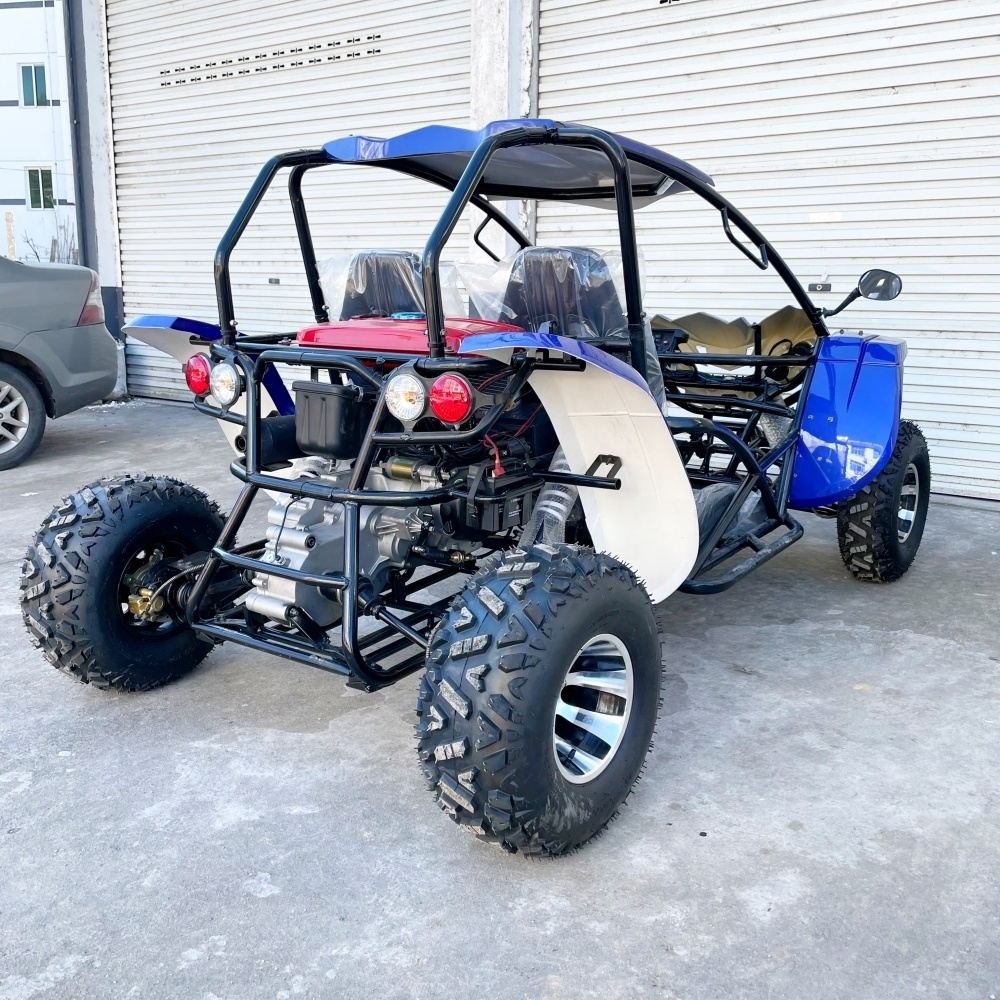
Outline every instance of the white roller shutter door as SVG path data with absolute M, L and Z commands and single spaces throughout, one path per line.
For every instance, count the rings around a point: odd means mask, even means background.
M 830 324 L 908 339 L 904 415 L 918 421 L 929 438 L 936 491 L 1000 499 L 1000 58 L 1000 7 L 991 0 L 827 0 L 673 0 L 541 0 L 539 115 L 604 126 L 673 152 L 711 173 L 718 187 L 762 229 L 804 283 L 829 280 L 834 292 L 814 296 L 824 306 L 839 301 L 866 267 L 881 266 L 900 272 L 905 290 L 896 302 L 855 306 Z M 700 309 L 730 318 L 774 308 L 757 293 L 757 272 L 732 251 L 715 224 L 697 226 L 685 194 L 638 213 L 639 236 L 647 261 L 647 309 L 674 316 Z M 613 217 L 540 206 L 538 242 L 603 245 L 613 239 Z M 696 278 L 672 283 L 669 269 L 680 253 Z
M 462 0 L 421 0 L 401 6 L 366 0 L 281 0 L 107 0 L 108 38 L 125 317 L 150 313 L 179 314 L 217 323 L 212 267 L 214 251 L 259 168 L 275 153 L 317 146 L 344 134 L 388 135 L 433 122 L 467 127 L 469 112 L 469 9 Z M 371 168 L 333 167 L 309 175 L 304 186 L 318 256 L 353 247 L 422 248 L 447 195 L 424 184 Z M 236 252 L 233 269 L 235 305 L 241 329 L 248 332 L 292 331 L 312 318 L 285 187 L 279 178 Z M 132 340 L 127 350 L 130 391 L 143 395 L 190 399 L 175 361 Z

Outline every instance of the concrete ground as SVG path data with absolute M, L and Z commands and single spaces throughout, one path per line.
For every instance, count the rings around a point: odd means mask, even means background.
M 181 407 L 138 403 L 91 409 L 53 423 L 37 456 L 21 469 L 0 473 L 0 699 L 0 1000 L 139 997 L 242 1000 L 300 996 L 404 998 L 760 998 L 764 1000 L 991 998 L 1000 992 L 1000 641 L 1000 513 L 935 502 L 919 559 L 905 579 L 887 588 L 856 583 L 840 564 L 832 522 L 808 518 L 806 538 L 737 588 L 714 598 L 673 597 L 659 609 L 668 679 L 657 743 L 637 792 L 607 834 L 574 856 L 544 864 L 507 856 L 458 831 L 433 805 L 417 771 L 412 736 L 415 677 L 375 696 L 348 691 L 337 677 L 230 646 L 216 651 L 192 676 L 165 689 L 141 695 L 106 694 L 69 681 L 32 649 L 21 624 L 16 595 L 21 556 L 37 523 L 66 491 L 108 472 L 140 469 L 178 474 L 228 504 L 236 494 L 225 448 L 213 422 Z

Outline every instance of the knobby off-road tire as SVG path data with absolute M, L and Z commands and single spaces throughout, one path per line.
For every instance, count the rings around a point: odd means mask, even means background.
M 418 752 L 430 787 L 443 810 L 482 839 L 528 855 L 557 855 L 573 850 L 600 832 L 616 813 L 637 780 L 651 742 L 659 706 L 661 658 L 656 624 L 647 594 L 630 569 L 609 556 L 571 545 L 539 546 L 490 558 L 459 594 L 431 638 L 426 674 L 420 680 L 417 707 Z M 585 723 L 607 735 L 603 743 L 565 717 L 577 715 L 583 702 Z M 593 752 L 581 757 L 575 745 Z M 575 760 L 586 761 L 589 777 Z
M 24 558 L 21 588 L 22 615 L 30 635 L 53 665 L 82 682 L 128 690 L 145 690 L 162 685 L 194 669 L 213 647 L 178 619 L 165 614 L 153 622 L 142 622 L 123 609 L 123 574 L 159 551 L 169 558 L 211 549 L 224 523 L 217 506 L 200 491 L 173 478 L 136 474 L 103 479 L 72 494 L 44 520 Z
M 841 557 L 852 574 L 859 579 L 872 582 L 891 582 L 900 578 L 912 564 L 920 544 L 928 510 L 931 475 L 927 445 L 921 430 L 911 421 L 902 421 L 890 460 L 875 479 L 856 495 L 842 505 L 837 514 L 838 540 Z
M 15 467 L 32 455 L 42 441 L 47 418 L 44 400 L 39 389 L 29 376 L 11 365 L 0 363 L 0 471 Z

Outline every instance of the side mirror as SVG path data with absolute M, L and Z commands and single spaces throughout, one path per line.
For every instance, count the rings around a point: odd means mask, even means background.
M 871 300 L 886 301 L 894 299 L 901 293 L 902 285 L 901 279 L 894 273 L 879 269 L 872 269 L 865 272 L 858 281 L 858 291 L 861 296 Z
M 902 292 L 902 280 L 894 273 L 880 269 L 870 269 L 863 274 L 859 280 L 857 287 L 834 309 L 823 309 L 820 314 L 824 317 L 829 317 L 838 314 L 859 297 L 877 301 L 888 301 L 894 299 Z

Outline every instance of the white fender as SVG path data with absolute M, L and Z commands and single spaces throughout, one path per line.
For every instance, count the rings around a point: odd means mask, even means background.
M 182 365 L 197 353 L 208 353 L 203 345 L 191 343 L 192 333 L 169 326 L 169 321 L 174 317 L 143 317 L 139 320 L 125 325 L 124 329 L 127 335 L 174 358 Z M 241 430 L 238 426 L 228 422 L 219 420 L 217 422 L 234 451 L 238 453 L 235 441 Z M 271 412 L 274 408 L 274 403 L 265 388 L 261 386 L 262 413 Z M 241 416 L 245 415 L 245 397 L 240 397 L 231 408 L 231 412 Z M 163 319 L 163 326 L 146 325 L 156 319 Z M 207 401 L 213 405 L 217 405 L 213 397 L 208 396 Z M 207 324 L 203 325 L 208 329 L 218 329 Z
M 507 362 L 514 347 L 546 350 L 550 358 L 568 354 L 587 362 L 585 371 L 536 370 L 528 380 L 546 409 L 573 473 L 585 474 L 599 454 L 614 454 L 622 460 L 620 491 L 582 487 L 579 493 L 595 548 L 628 563 L 642 579 L 653 603 L 663 601 L 687 579 L 696 560 L 699 543 L 699 527 L 691 486 L 666 422 L 644 381 L 634 370 L 584 342 L 548 334 L 506 333 L 466 338 L 462 354 L 492 355 Z
M 203 344 L 191 343 L 193 329 L 185 329 L 170 324 L 176 323 L 195 328 L 198 334 L 208 339 L 218 339 L 218 326 L 166 316 L 144 316 L 125 325 L 124 330 L 130 336 L 174 358 L 182 365 L 197 353 L 207 353 Z M 240 426 L 218 419 L 218 424 L 235 454 L 241 454 L 235 442 L 240 433 Z M 266 414 L 275 410 L 275 403 L 265 387 L 260 385 L 261 411 Z M 244 394 L 231 406 L 230 411 L 239 416 L 245 416 L 246 398 Z M 280 478 L 294 478 L 299 472 L 293 467 L 276 470 L 270 473 Z M 275 500 L 283 499 L 284 495 L 271 490 L 264 490 Z M 216 406 L 214 398 L 209 394 L 207 401 Z

